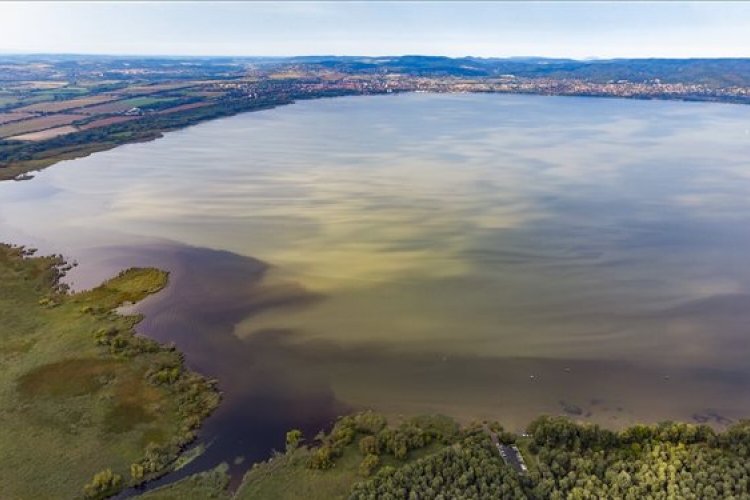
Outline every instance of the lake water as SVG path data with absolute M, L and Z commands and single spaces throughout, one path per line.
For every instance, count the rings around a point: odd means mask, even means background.
M 156 265 L 172 271 L 170 288 L 137 307 L 147 315 L 139 331 L 182 348 L 191 367 L 218 378 L 226 395 L 222 407 L 208 422 L 203 437 L 214 444 L 194 468 L 241 456 L 247 459 L 237 470 L 283 446 L 284 430 L 298 426 L 312 435 L 340 412 L 372 406 L 393 416 L 440 411 L 466 420 L 492 418 L 517 431 L 539 413 L 564 413 L 613 427 L 670 418 L 724 424 L 750 413 L 750 107 L 714 104 L 532 96 L 407 94 L 311 101 L 207 123 L 171 133 L 154 142 L 130 145 L 54 166 L 27 182 L 0 183 L 0 239 L 66 255 L 81 264 L 70 277 L 76 287 L 89 287 L 127 265 Z

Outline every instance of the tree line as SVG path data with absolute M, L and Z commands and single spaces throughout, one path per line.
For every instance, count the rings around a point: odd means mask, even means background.
M 592 500 L 604 498 L 630 500 L 705 499 L 750 500 L 750 421 L 742 421 L 718 433 L 708 425 L 667 422 L 649 426 L 637 425 L 617 432 L 592 424 L 578 424 L 566 417 L 542 416 L 528 426 L 527 437 L 519 437 L 503 430 L 497 422 L 484 425 L 477 423 L 461 429 L 448 417 L 422 417 L 408 420 L 395 427 L 387 427 L 384 417 L 371 413 L 341 418 L 328 436 L 320 436 L 320 446 L 314 450 L 309 466 L 314 469 L 332 468 L 345 446 L 356 443 L 362 456 L 359 474 L 365 478 L 353 486 L 349 500 L 433 500 L 462 499 Z M 488 427 L 497 432 L 501 441 L 508 444 L 516 442 L 525 451 L 528 473 L 520 474 L 506 464 L 490 440 Z M 409 459 L 411 452 L 436 442 L 443 444 L 440 450 L 419 459 Z M 404 462 L 403 466 L 392 466 L 393 459 Z

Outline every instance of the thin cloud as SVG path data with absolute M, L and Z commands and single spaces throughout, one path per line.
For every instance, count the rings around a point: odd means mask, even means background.
M 0 52 L 96 53 L 166 55 L 299 55 L 322 54 L 353 55 L 395 55 L 413 53 L 455 56 L 505 56 L 532 55 L 562 57 L 750 57 L 750 3 L 734 2 L 306 2 L 0 2 Z

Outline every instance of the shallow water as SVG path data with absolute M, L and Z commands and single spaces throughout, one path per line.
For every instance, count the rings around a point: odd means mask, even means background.
M 226 401 L 206 427 L 205 438 L 216 443 L 199 465 L 246 456 L 250 462 L 283 445 L 284 429 L 303 426 L 309 433 L 349 407 L 374 407 L 393 415 L 443 410 L 464 419 L 493 417 L 518 430 L 540 412 L 566 413 L 613 426 L 672 418 L 724 423 L 750 414 L 750 264 L 750 107 L 712 104 L 528 96 L 411 94 L 312 101 L 216 121 L 169 134 L 155 142 L 130 145 L 52 167 L 28 182 L 0 184 L 0 240 L 28 244 L 80 261 L 70 280 L 84 288 L 129 265 L 158 265 L 173 271 L 171 288 L 138 308 L 147 315 L 140 330 L 163 341 L 175 341 L 193 367 L 220 379 Z

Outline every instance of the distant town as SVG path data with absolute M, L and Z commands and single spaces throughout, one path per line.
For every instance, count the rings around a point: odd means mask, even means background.
M 313 94 L 327 90 L 355 91 L 363 94 L 413 91 L 458 93 L 467 92 L 521 93 L 547 95 L 615 97 L 626 98 L 722 101 L 742 103 L 750 103 L 750 87 L 742 86 L 720 87 L 704 84 L 664 83 L 657 79 L 640 82 L 621 80 L 598 83 L 575 79 L 533 78 L 504 75 L 498 78 L 473 79 L 458 77 L 417 77 L 405 75 L 394 75 L 357 77 L 322 75 L 299 72 L 292 81 L 239 82 L 215 84 L 218 88 L 240 90 L 254 97 L 266 93 L 298 92 Z

